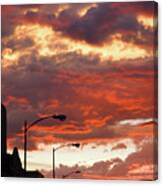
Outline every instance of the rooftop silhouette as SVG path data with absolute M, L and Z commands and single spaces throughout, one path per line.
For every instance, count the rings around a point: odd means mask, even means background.
M 37 178 L 42 178 L 44 177 L 40 172 L 36 170 L 37 171 L 27 171 L 22 168 L 22 163 L 19 155 L 18 148 L 16 147 L 14 147 L 12 154 L 8 154 L 7 151 L 7 111 L 4 105 L 2 103 L 1 106 L 1 176 L 4 177 L 20 177 Z

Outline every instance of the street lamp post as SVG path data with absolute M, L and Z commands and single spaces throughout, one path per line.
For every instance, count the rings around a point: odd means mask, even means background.
M 55 148 L 53 148 L 53 178 L 55 178 Z
M 24 169 L 26 172 L 27 168 L 27 133 L 30 128 L 39 122 L 40 122 L 47 119 L 51 118 L 61 120 L 59 121 L 64 121 L 66 118 L 66 116 L 61 114 L 62 115 L 52 115 L 40 118 L 36 120 L 30 124 L 28 125 L 27 121 L 24 121 Z
M 55 152 L 60 149 L 67 146 L 75 146 L 73 147 L 79 148 L 80 147 L 80 143 L 70 143 L 72 144 L 68 144 L 62 145 L 56 148 L 53 148 L 53 163 L 52 161 L 53 167 L 53 178 L 55 178 L 56 177 L 55 172 Z

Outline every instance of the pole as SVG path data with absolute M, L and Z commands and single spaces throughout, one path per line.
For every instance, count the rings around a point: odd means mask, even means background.
M 24 169 L 26 172 L 27 168 L 27 121 L 24 121 Z
M 53 178 L 55 178 L 55 148 L 53 148 Z

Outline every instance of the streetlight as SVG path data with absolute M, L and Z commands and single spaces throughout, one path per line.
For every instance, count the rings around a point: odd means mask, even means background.
M 73 171 L 67 174 L 62 176 L 62 178 L 64 178 L 68 177 L 73 174 L 80 174 L 82 172 L 79 170 L 75 170 L 77 171 Z
M 62 145 L 56 148 L 53 148 L 53 178 L 55 178 L 55 152 L 60 149 L 67 146 L 73 146 L 77 148 L 78 148 L 80 147 L 80 143 L 70 143 L 72 144 L 68 144 Z
M 66 116 L 62 114 L 60 115 L 52 115 L 40 118 L 36 120 L 30 124 L 27 124 L 27 121 L 24 121 L 24 169 L 26 172 L 27 168 L 27 133 L 30 128 L 39 122 L 40 122 L 47 119 L 51 118 L 61 120 L 59 121 L 64 121 L 66 118 Z

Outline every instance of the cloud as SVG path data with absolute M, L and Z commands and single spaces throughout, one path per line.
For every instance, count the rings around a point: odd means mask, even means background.
M 152 118 L 148 118 L 146 119 L 132 119 L 121 121 L 118 123 L 121 125 L 131 125 L 136 126 L 134 125 L 139 125 L 150 122 L 154 121 L 154 119 Z
M 138 15 L 139 14 L 145 15 L 150 17 L 151 15 L 152 17 L 154 12 L 151 12 L 152 9 L 153 11 L 156 5 L 155 2 L 139 2 L 141 3 L 133 2 L 125 2 L 123 4 L 125 7 L 126 8 L 122 8 L 122 12 L 124 13 L 129 12 L 129 13 L 133 13 L 134 10 L 134 14 Z M 122 4 L 116 3 L 113 5 L 116 7 L 121 7 Z
M 126 149 L 127 148 L 125 144 L 121 143 L 117 144 L 116 146 L 112 147 L 112 150 L 122 149 Z
M 153 35 L 154 31 L 146 29 L 138 22 L 137 17 L 138 13 L 138 9 L 140 9 L 139 13 L 140 15 L 145 13 L 145 6 L 149 7 L 152 11 L 154 8 L 154 4 L 146 3 L 139 6 L 133 3 L 129 4 L 127 3 L 123 6 L 116 3 L 102 3 L 97 6 L 90 8 L 88 12 L 83 17 L 79 18 L 71 18 L 73 21 L 68 22 L 67 26 L 63 27 L 63 31 L 62 28 L 56 28 L 60 30 L 69 37 L 70 37 L 76 40 L 86 41 L 88 43 L 94 45 L 102 45 L 112 40 L 112 36 L 116 33 L 122 34 L 121 39 L 126 42 L 132 43 L 132 42 L 139 46 L 144 48 L 153 46 Z M 129 11 L 126 11 L 126 6 Z M 61 20 L 63 15 L 61 14 Z M 155 16 L 153 15 L 150 13 L 151 16 Z M 65 17 L 67 18 L 67 13 Z M 68 13 L 68 9 L 66 12 Z M 133 12 L 131 13 L 128 12 Z
M 101 127 L 95 128 L 91 130 L 86 133 L 82 132 L 84 133 L 76 132 L 76 133 L 72 135 L 73 134 L 67 134 L 69 133 L 64 134 L 60 133 L 55 135 L 56 137 L 64 139 L 68 141 L 73 141 L 75 140 L 80 141 L 84 141 L 88 143 L 90 141 L 94 141 L 99 142 L 104 140 L 109 141 L 111 139 L 118 139 L 122 138 L 123 135 L 121 134 L 120 133 L 115 127 L 108 127 L 105 126 Z
M 60 164 L 60 165 L 61 166 L 56 169 L 56 174 L 58 178 L 61 178 L 66 175 L 68 176 L 65 178 L 76 178 L 80 179 L 85 178 L 92 179 L 90 178 L 97 179 L 118 179 L 139 180 L 153 180 L 157 178 L 157 169 L 155 156 L 153 143 L 155 143 L 155 141 L 148 139 L 149 140 L 142 142 L 144 141 L 139 142 L 139 150 L 133 153 L 132 153 L 123 161 L 120 159 L 116 158 L 109 161 L 99 161 L 90 166 L 89 167 L 76 165 L 72 167 Z M 51 171 L 43 171 L 46 176 L 51 177 Z M 75 171 L 80 171 L 80 173 L 76 174 Z
M 33 46 L 34 44 L 33 40 L 31 38 L 27 37 L 21 39 L 13 38 L 11 39 L 6 42 L 3 42 L 2 40 L 2 49 L 8 48 L 12 49 L 13 52 L 19 50 L 23 50 L 21 49 L 26 50 L 28 49 L 26 48 Z
M 16 24 L 14 24 L 13 17 L 13 13 L 14 11 L 16 16 L 17 13 L 19 16 L 20 12 L 16 11 L 15 11 L 15 7 L 13 6 L 8 6 L 10 7 L 6 6 L 2 6 L 2 25 L 6 25 L 6 26 L 2 26 L 2 36 L 4 37 L 9 35 L 13 33 L 14 29 Z M 7 25 L 6 24 L 7 22 Z
M 144 27 L 137 19 L 138 14 L 150 17 L 153 16 L 150 11 L 153 7 L 153 3 L 141 4 L 140 5 L 127 3 L 123 6 L 118 3 L 101 3 L 97 4 L 80 4 L 48 5 L 16 6 L 2 6 L 2 21 L 3 27 L 2 50 L 2 101 L 6 104 L 8 112 L 8 137 L 17 136 L 17 140 L 11 144 L 15 145 L 19 139 L 24 120 L 26 119 L 30 122 L 43 115 L 58 113 L 63 113 L 68 116 L 66 121 L 61 124 L 57 122 L 55 128 L 52 120 L 41 123 L 30 133 L 37 138 L 31 138 L 31 142 L 35 149 L 40 136 L 45 137 L 45 143 L 52 143 L 53 141 L 78 140 L 88 142 L 92 140 L 102 141 L 120 138 L 126 136 L 133 138 L 142 138 L 143 135 L 152 135 L 153 124 L 142 126 L 143 130 L 136 126 L 118 126 L 118 122 L 125 121 L 129 121 L 133 123 L 133 118 L 156 118 L 156 114 L 154 109 L 155 87 L 153 86 L 156 73 L 153 68 L 156 64 L 156 59 L 149 55 L 148 57 L 144 56 L 144 45 L 150 45 L 152 30 Z M 126 58 L 115 62 L 114 56 L 121 56 L 117 59 Z M 106 47 L 114 45 L 112 50 Z M 55 134 L 51 135 L 52 130 L 56 130 Z M 130 59 L 134 52 L 135 58 Z M 137 44 L 142 50 L 137 50 Z M 145 52 L 150 54 L 150 49 Z M 118 48 L 122 43 L 122 48 Z M 46 139 L 46 134 L 50 139 Z M 118 40 L 116 44 L 114 42 Z
M 66 26 L 63 26 L 64 29 L 62 31 L 62 25 L 61 28 L 57 28 L 70 37 L 74 38 L 72 39 L 83 40 L 94 45 L 103 44 L 107 40 L 111 39 L 112 35 L 117 32 L 118 33 L 122 33 L 122 38 L 126 41 L 128 37 L 128 42 L 134 41 L 136 44 L 143 45 L 147 42 L 152 40 L 152 34 L 149 30 L 145 30 L 141 24 L 137 21 L 137 17 L 138 13 L 148 15 L 155 16 L 149 11 L 154 9 L 154 3 L 146 3 L 138 5 L 134 3 L 125 3 L 123 7 L 118 3 L 98 3 L 97 6 L 90 8 L 84 16 L 79 18 L 77 17 L 70 17 L 72 21 L 66 21 L 72 13 L 68 10 L 61 12 L 61 14 L 58 18 L 58 20 L 65 18 L 64 21 L 68 23 Z M 148 41 L 147 39 L 141 40 L 137 34 L 138 31 L 142 33 L 142 37 L 146 38 L 148 35 Z M 148 7 L 147 12 L 145 7 Z M 150 35 L 151 39 L 149 39 Z M 126 8 L 128 11 L 127 13 Z M 131 14 L 132 11 L 132 16 Z M 54 26 L 55 28 L 55 23 Z
M 117 33 L 122 34 L 121 39 L 129 43 L 134 43 L 139 46 L 145 48 L 153 45 L 153 36 L 154 30 L 146 29 L 143 25 L 138 22 L 137 17 L 139 15 L 144 15 L 152 18 L 157 15 L 153 15 L 155 3 L 151 2 L 144 3 L 139 3 L 139 6 L 135 3 L 124 3 L 124 7 L 119 3 L 97 3 L 96 6 L 93 4 L 76 4 L 54 5 L 40 5 L 31 7 L 25 6 L 2 6 L 2 23 L 5 25 L 8 20 L 11 24 L 4 27 L 8 30 L 3 31 L 4 35 L 11 34 L 13 31 L 16 25 L 24 23 L 39 24 L 48 26 L 52 27 L 56 31 L 62 32 L 62 34 L 75 40 L 84 41 L 92 45 L 102 45 L 108 42 L 112 41 L 112 37 Z M 87 7 L 87 11 L 80 17 L 80 12 Z
M 154 73 L 151 66 L 150 61 L 142 62 L 140 66 L 139 63 L 129 63 L 125 61 L 118 64 L 111 63 L 107 66 L 87 68 L 87 64 L 80 63 L 83 66 L 73 68 L 62 65 L 58 67 L 54 61 L 53 57 L 40 57 L 34 52 L 29 55 L 22 56 L 19 60 L 18 65 L 12 65 L 6 68 L 2 68 L 2 101 L 6 104 L 8 112 L 8 137 L 14 136 L 22 130 L 24 120 L 27 119 L 29 123 L 42 115 L 60 113 L 67 115 L 67 120 L 61 124 L 60 122 L 56 122 L 57 127 L 53 128 L 54 121 L 50 120 L 38 124 L 38 128 L 33 135 L 39 137 L 39 131 L 46 131 L 42 135 L 47 135 L 54 130 L 56 131 L 51 138 L 51 144 L 53 141 L 76 140 L 81 140 L 86 142 L 93 141 L 102 141 L 130 136 L 132 138 L 139 138 L 145 135 L 152 135 L 153 131 L 152 126 L 144 126 L 144 130 L 140 130 L 139 127 L 131 126 L 131 129 L 128 125 L 118 127 L 118 122 L 123 121 L 128 121 L 133 122 L 133 118 L 155 118 L 153 99 L 153 83 Z M 72 57 L 80 62 L 80 58 L 74 53 Z M 86 63 L 91 63 L 88 56 L 85 56 Z M 145 96 L 148 92 L 148 98 Z M 41 127 L 45 125 L 49 127 Z

